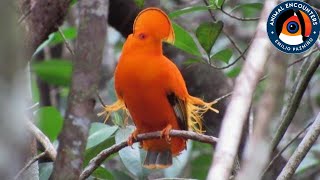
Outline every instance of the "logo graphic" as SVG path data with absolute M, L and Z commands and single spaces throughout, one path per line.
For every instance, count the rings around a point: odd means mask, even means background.
M 320 31 L 320 21 L 316 11 L 312 7 L 306 3 L 299 1 L 285 1 L 274 8 L 269 16 L 267 24 L 267 29 L 268 35 L 273 45 L 281 51 L 287 53 L 301 53 L 309 49 L 317 41 Z

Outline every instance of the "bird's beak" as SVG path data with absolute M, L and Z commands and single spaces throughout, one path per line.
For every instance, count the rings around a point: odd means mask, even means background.
M 166 42 L 172 44 L 174 44 L 175 40 L 175 34 L 172 26 L 171 25 L 170 31 L 168 37 L 163 40 Z

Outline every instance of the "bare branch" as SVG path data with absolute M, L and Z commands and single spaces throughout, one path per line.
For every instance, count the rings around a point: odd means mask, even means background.
M 256 118 L 254 126 L 253 135 L 249 137 L 245 149 L 244 156 L 242 164 L 242 168 L 237 178 L 238 179 L 252 180 L 259 179 L 261 173 L 266 165 L 269 158 L 270 150 L 269 137 L 269 128 L 272 121 L 276 116 L 276 112 L 282 105 L 282 97 L 284 93 L 286 76 L 287 61 L 279 61 L 279 59 L 285 59 L 285 54 L 277 51 L 272 57 L 268 64 L 268 73 L 270 78 L 267 79 L 266 86 L 265 90 L 260 100 L 259 104 L 257 108 Z
M 290 158 L 288 162 L 280 174 L 277 178 L 277 180 L 284 180 L 291 179 L 292 176 L 301 162 L 304 158 L 314 143 L 317 139 L 320 133 L 320 113 L 319 113 L 316 118 L 316 119 L 310 128 L 306 135 L 293 154 Z
M 277 146 L 281 140 L 290 124 L 300 104 L 301 99 L 313 75 L 318 67 L 320 63 L 320 52 L 317 57 L 311 61 L 305 73 L 306 74 L 303 74 L 301 78 L 297 78 L 297 85 L 298 86 L 294 87 L 294 92 L 287 105 L 284 111 L 282 120 L 280 125 L 276 132 L 275 136 L 272 141 L 272 150 L 276 149 Z M 302 73 L 302 68 L 300 70 Z
M 120 143 L 112 146 L 100 152 L 95 158 L 91 159 L 91 160 L 88 165 L 83 171 L 80 176 L 80 179 L 84 179 L 90 176 L 96 168 L 97 168 L 102 164 L 104 160 L 114 153 L 115 153 L 128 146 L 127 141 Z M 186 139 L 190 139 L 205 143 L 211 144 L 215 144 L 218 140 L 218 138 L 211 136 L 204 135 L 189 131 L 175 130 L 171 130 L 170 132 L 170 136 L 173 137 L 181 137 Z M 160 131 L 156 131 L 156 132 L 147 133 L 143 134 L 139 134 L 137 138 L 134 142 L 139 142 L 143 140 L 154 139 L 158 139 L 162 136 Z
M 39 154 L 30 160 L 25 166 L 25 167 L 22 168 L 17 174 L 14 178 L 15 180 L 19 178 L 21 174 L 31 166 L 34 162 L 38 161 L 38 160 L 46 155 L 46 151 L 44 152 L 43 152 Z
M 273 164 L 278 157 L 292 144 L 295 140 L 299 138 L 301 134 L 302 134 L 311 126 L 314 121 L 313 121 L 309 123 L 301 130 L 300 129 L 300 133 L 299 131 L 296 136 L 282 148 L 282 150 L 277 153 L 270 162 L 268 166 L 267 166 L 262 174 L 262 178 L 264 175 Z
M 42 144 L 45 149 L 47 155 L 49 156 L 52 161 L 55 161 L 57 154 L 56 150 L 46 135 L 43 134 L 41 130 L 40 130 L 29 120 L 27 120 L 27 126 L 28 128 L 31 132 L 36 138 L 38 142 L 39 141 Z
M 241 72 L 236 81 L 235 89 L 225 115 L 219 137 L 220 138 L 214 155 L 213 165 L 211 167 L 207 179 L 224 180 L 228 179 L 233 166 L 241 136 L 243 126 L 245 122 L 250 107 L 253 94 L 260 77 L 263 72 L 264 66 L 267 60 L 269 52 L 269 48 L 271 47 L 270 42 L 265 31 L 265 25 L 269 14 L 275 5 L 275 1 L 269 0 L 271 1 L 266 1 L 263 9 L 261 18 L 258 24 L 257 32 L 248 53 L 247 59 Z

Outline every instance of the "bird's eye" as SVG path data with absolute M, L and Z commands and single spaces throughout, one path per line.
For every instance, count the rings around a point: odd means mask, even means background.
M 138 36 L 139 39 L 144 40 L 146 37 L 147 36 L 143 33 L 140 33 Z
M 288 32 L 291 33 L 295 33 L 299 30 L 299 26 L 297 22 L 293 21 L 292 21 L 288 23 L 287 28 Z

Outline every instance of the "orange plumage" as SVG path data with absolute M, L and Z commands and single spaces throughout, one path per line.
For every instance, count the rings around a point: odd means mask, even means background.
M 138 15 L 134 23 L 133 29 L 133 33 L 129 35 L 124 45 L 120 59 L 115 72 L 115 88 L 118 100 L 114 104 L 105 107 L 103 114 L 107 113 L 107 119 L 111 112 L 121 109 L 128 110 L 137 128 L 128 139 L 128 143 L 132 145 L 132 140 L 137 134 L 151 132 L 160 130 L 165 138 L 153 140 L 146 140 L 141 143 L 143 149 L 148 151 L 144 166 L 148 168 L 164 168 L 172 165 L 172 156 L 175 156 L 185 149 L 186 145 L 185 140 L 181 138 L 169 138 L 169 131 L 172 129 L 181 129 L 186 130 L 191 129 L 197 132 L 202 132 L 202 114 L 208 110 L 218 111 L 210 107 L 216 102 L 207 103 L 198 98 L 189 95 L 183 78 L 177 67 L 167 58 L 162 54 L 162 41 L 166 41 L 170 43 L 174 43 L 174 32 L 169 19 L 165 13 L 157 8 L 147 8 Z

